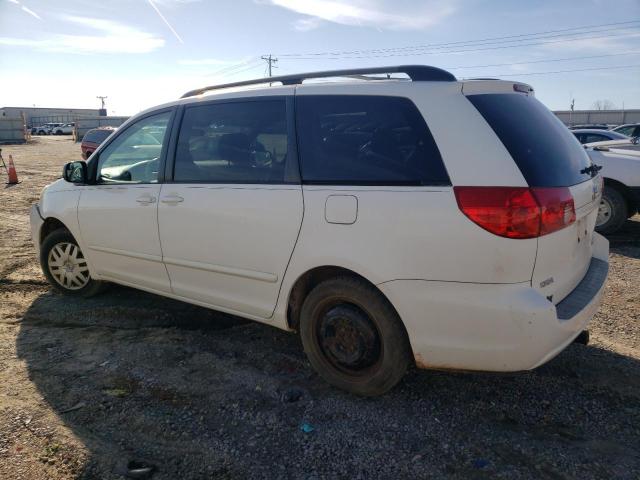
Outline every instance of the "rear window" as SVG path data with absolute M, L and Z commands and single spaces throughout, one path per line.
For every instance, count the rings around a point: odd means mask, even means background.
M 99 130 L 91 130 L 85 134 L 82 141 L 90 142 L 98 144 L 102 143 L 107 137 L 113 133 L 113 130 L 105 129 Z
M 571 186 L 590 179 L 590 174 L 579 172 L 592 164 L 584 149 L 567 127 L 540 102 L 533 97 L 517 94 L 480 94 L 467 97 L 493 129 L 511 155 L 529 185 L 533 187 L 550 187 Z
M 449 179 L 436 144 L 422 116 L 414 104 L 407 98 L 395 97 L 330 95 L 324 96 L 302 95 L 296 98 L 296 111 L 302 178 L 305 183 L 321 184 L 372 185 L 450 185 Z

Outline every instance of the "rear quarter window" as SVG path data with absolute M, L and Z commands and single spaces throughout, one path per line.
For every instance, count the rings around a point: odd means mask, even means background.
M 519 168 L 530 187 L 550 187 L 571 186 L 590 179 L 590 174 L 580 172 L 591 164 L 588 155 L 575 137 L 562 122 L 534 97 L 518 94 L 480 94 L 467 97 L 488 123 L 504 145 Z
M 315 184 L 374 185 L 451 185 L 437 146 L 422 115 L 409 98 L 356 95 L 301 95 L 296 97 L 296 111 L 299 149 L 303 182 Z

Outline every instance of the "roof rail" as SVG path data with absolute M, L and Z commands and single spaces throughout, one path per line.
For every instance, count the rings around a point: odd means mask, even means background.
M 404 66 L 395 66 L 323 71 L 269 77 L 204 87 L 192 90 L 184 94 L 181 98 L 185 98 L 201 94 L 211 90 L 215 90 L 243 86 L 277 82 L 287 85 L 301 84 L 305 79 L 336 77 L 343 77 L 372 74 L 405 73 L 413 81 L 456 81 L 456 77 L 449 72 L 432 66 L 414 65 L 406 65 Z

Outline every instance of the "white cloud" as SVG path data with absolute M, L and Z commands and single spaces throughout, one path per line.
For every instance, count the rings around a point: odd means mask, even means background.
M 165 40 L 154 35 L 114 21 L 96 18 L 66 15 L 58 16 L 62 21 L 101 32 L 97 35 L 61 34 L 54 34 L 48 38 L 40 39 L 30 39 L 6 37 L 0 37 L 0 45 L 25 47 L 40 51 L 54 53 L 84 54 L 101 53 L 105 54 L 112 53 L 123 53 L 133 54 L 148 53 L 164 46 Z
M 390 0 L 307 0 L 303 1 L 293 0 L 255 0 L 259 3 L 264 3 L 284 8 L 305 16 L 294 23 L 294 28 L 305 31 L 316 28 L 324 21 L 351 26 L 362 26 L 393 30 L 415 30 L 429 27 L 440 22 L 457 10 L 457 1 L 451 0 L 431 0 L 424 2 L 420 6 L 412 5 L 402 9 L 401 2 Z
M 307 31 L 315 29 L 322 25 L 322 19 L 315 17 L 305 17 L 295 21 L 293 25 L 296 30 L 301 31 Z

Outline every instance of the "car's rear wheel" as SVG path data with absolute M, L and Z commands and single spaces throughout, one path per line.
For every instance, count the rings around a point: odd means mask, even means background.
M 405 373 L 411 358 L 411 351 L 406 332 L 395 310 L 384 296 L 373 286 L 361 279 L 348 277 L 339 277 L 322 282 L 311 291 L 305 300 L 301 312 L 300 331 L 304 349 L 314 369 L 330 384 L 358 395 L 373 396 L 385 393 L 398 383 Z
M 622 194 L 616 188 L 609 186 L 605 186 L 599 208 L 596 223 L 596 229 L 599 233 L 608 234 L 613 233 L 619 229 L 628 217 L 628 209 L 626 201 Z
M 46 237 L 41 246 L 40 260 L 43 271 L 51 285 L 57 290 L 65 294 L 88 297 L 99 293 L 103 287 L 103 282 L 97 281 L 91 278 L 86 259 L 75 239 L 67 230 L 60 229 L 51 233 Z

